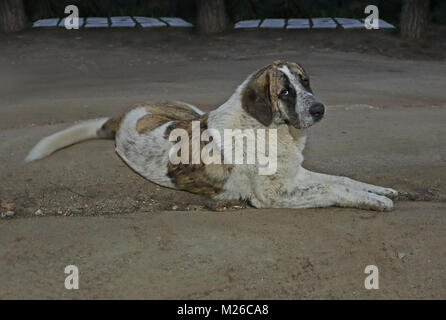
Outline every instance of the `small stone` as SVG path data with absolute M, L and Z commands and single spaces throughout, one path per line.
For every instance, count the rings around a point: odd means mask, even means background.
M 402 252 L 397 252 L 397 254 L 396 254 L 398 259 L 403 259 L 406 255 L 406 253 Z
M 7 217 L 11 217 L 15 215 L 15 212 L 13 211 L 6 211 L 8 212 L 1 213 L 1 217 L 3 218 Z
M 35 211 L 34 215 L 39 216 L 40 216 L 44 215 L 43 211 L 41 209 L 37 209 L 39 210 Z

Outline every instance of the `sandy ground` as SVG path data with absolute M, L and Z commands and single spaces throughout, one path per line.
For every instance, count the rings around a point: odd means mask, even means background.
M 213 38 L 204 38 L 187 31 L 155 31 L 93 30 L 78 32 L 41 30 L 0 37 L 0 199 L 4 208 L 13 203 L 14 217 L 0 219 L 0 298 L 288 298 L 446 298 L 446 250 L 444 245 L 446 230 L 446 64 L 444 60 L 444 38 L 418 45 L 405 44 L 391 33 L 329 32 L 236 32 Z M 203 197 L 161 188 L 139 177 L 113 153 L 113 141 L 91 141 L 65 149 L 47 159 L 26 165 L 22 161 L 29 149 L 42 137 L 65 127 L 74 121 L 119 113 L 125 106 L 147 100 L 177 99 L 194 103 L 209 111 L 224 101 L 250 72 L 278 58 L 299 61 L 310 71 L 314 93 L 328 106 L 327 117 L 311 130 L 304 166 L 314 170 L 341 175 L 397 189 L 402 193 L 394 212 L 380 213 L 349 209 L 255 210 L 242 203 L 216 203 Z M 80 268 L 80 291 L 69 291 L 64 288 L 64 266 L 75 264 Z M 372 263 L 380 269 L 380 290 L 364 290 L 364 267 Z M 34 216 L 36 209 L 42 209 L 44 216 Z

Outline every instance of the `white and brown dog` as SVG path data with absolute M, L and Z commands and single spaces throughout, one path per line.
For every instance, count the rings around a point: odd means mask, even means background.
M 306 139 L 305 129 L 322 119 L 325 107 L 313 96 L 308 75 L 300 65 L 292 62 L 277 61 L 250 75 L 224 104 L 209 113 L 205 113 L 194 106 L 184 103 L 140 104 L 119 118 L 103 118 L 82 122 L 43 139 L 32 149 L 26 160 L 31 161 L 45 157 L 59 149 L 84 140 L 96 138 L 115 138 L 117 154 L 134 170 L 149 180 L 162 186 L 211 196 L 215 199 L 235 200 L 244 199 L 257 208 L 307 208 L 336 206 L 380 210 L 390 210 L 394 207 L 391 198 L 398 196 L 395 190 L 359 182 L 348 178 L 311 172 L 301 167 Z M 251 129 L 275 129 L 277 138 L 274 142 L 263 140 L 269 150 L 276 149 L 277 167 L 273 175 L 261 175 L 258 171 L 259 163 L 247 164 L 233 164 L 229 161 L 207 164 L 201 161 L 197 163 L 172 163 L 169 156 L 175 143 L 169 136 L 176 129 L 183 129 L 190 133 L 193 121 L 199 121 L 199 132 L 209 129 L 222 133 L 226 129 L 238 130 Z M 234 153 L 226 144 L 217 144 L 218 151 L 223 158 Z M 205 144 L 200 140 L 198 151 L 191 150 L 191 155 L 202 150 Z

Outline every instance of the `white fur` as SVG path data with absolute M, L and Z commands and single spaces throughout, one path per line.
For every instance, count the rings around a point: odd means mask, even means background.
M 116 151 L 121 158 L 134 170 L 146 178 L 154 182 L 163 186 L 173 188 L 175 187 L 167 175 L 167 163 L 169 160 L 169 151 L 174 144 L 164 138 L 164 132 L 171 122 L 168 122 L 153 130 L 145 133 L 138 133 L 135 128 L 138 120 L 148 114 L 144 107 L 140 107 L 130 111 L 124 118 L 116 135 Z
M 305 90 L 298 79 L 291 73 L 288 67 L 285 65 L 278 69 L 283 72 L 288 78 L 296 91 L 296 97 L 297 95 L 295 110 L 299 116 L 300 127 L 305 128 L 309 127 L 314 124 L 314 120 L 309 111 L 309 109 L 316 100 L 312 93 Z M 279 107 L 283 108 L 282 104 L 279 102 Z
M 87 120 L 74 125 L 64 130 L 44 138 L 36 145 L 33 148 L 26 157 L 25 161 L 28 162 L 41 159 L 64 147 L 86 140 L 91 139 L 98 138 L 97 132 L 109 118 L 98 118 L 100 119 Z
M 238 165 L 234 167 L 224 187 L 225 191 L 215 197 L 219 199 L 248 199 L 253 206 L 260 208 L 309 208 L 334 206 L 353 207 L 383 211 L 393 209 L 393 202 L 387 196 L 395 198 L 398 194 L 395 190 L 358 182 L 348 178 L 333 176 L 311 172 L 302 167 L 303 157 L 302 153 L 306 142 L 306 134 L 305 129 L 298 129 L 287 125 L 277 125 L 273 123 L 270 127 L 278 130 L 277 146 L 268 147 L 277 147 L 278 157 L 278 165 L 277 172 L 270 176 L 262 176 L 258 174 L 256 165 Z M 254 119 L 249 117 L 242 107 L 241 102 L 241 94 L 249 79 L 249 77 L 223 105 L 209 114 L 208 127 L 221 131 L 225 129 L 262 128 L 261 124 Z M 300 117 L 302 128 L 306 128 L 313 123 L 306 105 L 297 101 L 296 110 Z M 312 95 L 302 89 L 300 84 L 289 71 L 286 66 L 280 69 L 287 75 L 295 88 L 298 96 L 305 100 L 305 95 Z M 221 144 L 220 149 L 225 153 Z
M 394 203 L 387 197 L 395 197 L 399 194 L 395 190 L 363 183 L 347 178 L 311 172 L 302 167 L 304 149 L 306 141 L 306 128 L 314 123 L 308 110 L 311 101 L 315 101 L 313 95 L 302 88 L 301 84 L 293 75 L 285 65 L 279 69 L 286 74 L 295 88 L 297 96 L 296 108 L 300 121 L 298 128 L 285 124 L 273 122 L 268 129 L 277 129 L 277 138 L 276 145 L 269 145 L 268 148 L 277 148 L 277 166 L 276 173 L 272 175 L 259 175 L 259 164 L 238 164 L 233 166 L 220 194 L 214 198 L 227 200 L 242 199 L 249 200 L 252 205 L 259 208 L 306 208 L 336 206 L 380 210 L 391 210 Z M 174 144 L 165 137 L 166 128 L 173 122 L 166 123 L 151 131 L 140 133 L 136 130 L 137 121 L 149 113 L 144 107 L 139 107 L 126 114 L 116 134 L 116 150 L 120 157 L 132 168 L 146 178 L 165 187 L 177 188 L 168 176 L 169 151 Z M 265 129 L 263 125 L 243 110 L 241 103 L 241 95 L 251 77 L 247 78 L 224 104 L 209 113 L 207 125 L 209 129 L 217 130 L 223 138 L 225 129 Z M 82 123 L 43 139 L 29 154 L 27 161 L 41 158 L 64 146 L 87 139 L 96 137 L 96 132 L 107 119 L 105 118 Z M 217 142 L 217 146 L 224 156 L 229 152 L 222 144 Z M 202 115 L 203 111 L 189 104 L 191 109 Z M 234 145 L 231 153 L 235 154 Z M 256 141 L 261 144 L 266 141 Z
M 241 198 L 250 200 L 253 204 L 257 203 L 259 207 L 268 207 L 272 206 L 271 199 L 279 195 L 281 191 L 289 189 L 293 187 L 292 181 L 289 177 L 296 176 L 299 166 L 303 160 L 301 153 L 305 144 L 306 136 L 298 136 L 296 141 L 289 132 L 290 128 L 286 125 L 277 126 L 273 124 L 268 129 L 277 129 L 277 146 L 271 145 L 267 148 L 276 148 L 277 152 L 277 171 L 274 175 L 268 176 L 263 176 L 258 174 L 258 164 L 251 165 L 245 164 L 241 165 L 237 165 L 233 168 L 230 176 L 225 185 L 225 192 L 217 196 L 218 199 L 224 199 L 228 200 Z M 226 102 L 219 108 L 210 112 L 208 122 L 208 127 L 218 130 L 222 136 L 224 129 L 242 129 L 246 128 L 261 129 L 265 127 L 256 120 L 250 116 L 242 109 L 241 100 L 241 94 L 248 81 L 248 79 L 240 86 L 227 102 Z M 257 141 L 258 144 L 264 144 L 266 141 Z M 225 153 L 223 146 L 218 147 Z M 232 154 L 236 153 L 233 146 Z

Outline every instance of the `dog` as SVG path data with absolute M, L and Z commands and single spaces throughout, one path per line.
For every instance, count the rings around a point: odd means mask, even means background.
M 391 198 L 396 198 L 398 194 L 395 190 L 356 181 L 346 177 L 323 174 L 310 171 L 302 167 L 307 128 L 322 120 L 326 107 L 316 99 L 310 86 L 309 75 L 301 65 L 293 62 L 275 61 L 248 76 L 227 101 L 215 110 L 206 113 L 195 106 L 185 103 L 146 103 L 134 106 L 132 110 L 119 117 L 89 120 L 42 139 L 28 154 L 26 161 L 41 159 L 62 148 L 85 140 L 98 138 L 115 139 L 117 153 L 128 166 L 147 179 L 162 186 L 210 196 L 214 199 L 227 200 L 245 200 L 257 208 L 309 208 L 338 206 L 383 211 L 389 211 L 394 207 Z M 226 160 L 236 151 L 233 146 L 214 141 L 215 152 L 225 159 L 224 163 L 205 163 L 201 160 L 194 163 L 171 163 L 170 158 L 176 140 L 171 140 L 171 134 L 177 130 L 191 134 L 193 122 L 198 125 L 199 134 L 210 129 L 222 135 L 224 130 L 232 129 L 240 135 L 242 129 L 265 130 L 274 130 L 277 139 L 273 141 L 263 138 L 262 142 L 271 150 L 276 150 L 277 167 L 274 174 L 258 174 L 259 162 L 248 164 L 234 164 Z M 193 155 L 202 152 L 206 145 L 203 141 L 198 141 L 198 148 L 190 148 L 194 138 L 188 137 L 185 150 Z M 248 140 L 253 137 L 244 136 Z

